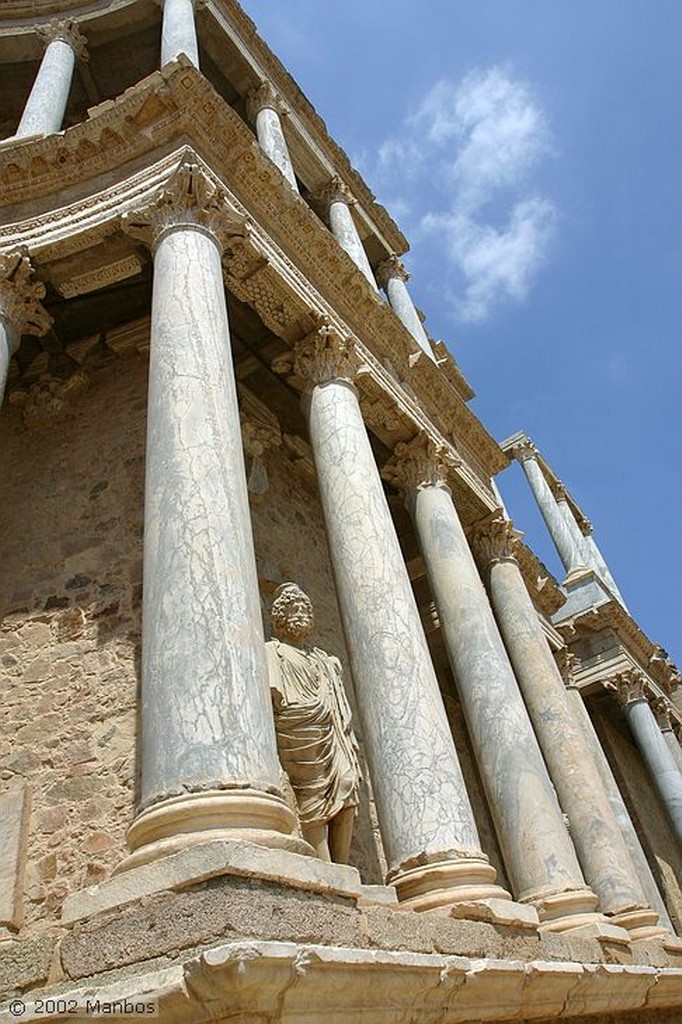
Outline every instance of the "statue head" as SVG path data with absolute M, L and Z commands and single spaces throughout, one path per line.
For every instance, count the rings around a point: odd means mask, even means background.
M 286 582 L 277 588 L 271 610 L 271 620 L 273 631 L 276 637 L 284 642 L 297 646 L 303 645 L 311 634 L 314 624 L 313 608 L 309 597 L 298 585 L 292 582 Z

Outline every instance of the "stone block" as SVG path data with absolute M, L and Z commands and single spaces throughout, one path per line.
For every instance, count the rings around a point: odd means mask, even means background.
M 0 999 L 5 999 L 27 988 L 32 988 L 47 981 L 57 939 L 53 936 L 44 936 L 32 940 L 1 942 L 0 947 Z
M 600 921 L 596 921 L 571 930 L 569 933 L 570 937 L 591 939 L 595 939 L 600 942 L 610 942 L 622 945 L 629 945 L 632 940 L 628 931 L 615 925 Z
M 450 907 L 450 916 L 454 918 L 483 921 L 495 924 L 519 928 L 536 929 L 539 923 L 538 911 L 533 906 L 494 898 L 484 900 L 458 903 Z
M 258 878 L 299 889 L 356 899 L 361 895 L 363 889 L 357 869 L 279 850 L 274 850 L 239 841 L 223 840 L 191 847 L 151 863 L 122 872 L 107 881 L 74 894 L 65 901 L 62 914 L 62 923 L 71 923 L 163 891 L 183 889 L 209 879 L 224 875 Z
M 394 886 L 374 885 L 367 885 L 363 884 L 361 887 L 361 893 L 357 902 L 359 906 L 370 906 L 377 905 L 398 907 L 398 901 L 397 894 Z
M 2 839 L 0 843 L 0 924 L 10 930 L 19 928 L 22 917 L 22 890 L 28 826 L 30 794 L 27 785 L 21 785 L 0 796 L 0 835 Z

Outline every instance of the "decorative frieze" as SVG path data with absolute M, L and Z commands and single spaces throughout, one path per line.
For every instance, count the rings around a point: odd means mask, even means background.
M 60 293 L 66 298 L 70 298 L 92 292 L 137 275 L 142 272 L 142 264 L 138 256 L 131 255 L 119 260 L 75 276 L 57 286 Z

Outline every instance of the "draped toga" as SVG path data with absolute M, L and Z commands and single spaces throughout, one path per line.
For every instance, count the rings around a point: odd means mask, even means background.
M 296 795 L 301 823 L 309 824 L 330 821 L 344 808 L 358 805 L 359 799 L 359 785 L 361 777 L 357 753 L 358 745 L 350 724 L 351 713 L 341 680 L 341 666 L 338 659 L 317 648 L 302 650 L 274 639 L 266 644 L 271 691 L 280 759 Z

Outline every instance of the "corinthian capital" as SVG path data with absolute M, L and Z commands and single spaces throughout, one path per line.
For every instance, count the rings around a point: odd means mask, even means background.
M 515 529 L 511 520 L 506 518 L 500 509 L 474 524 L 469 533 L 469 539 L 474 555 L 482 566 L 488 566 L 492 561 L 503 558 L 514 558 L 523 533 Z
M 314 199 L 327 208 L 334 202 L 341 202 L 348 206 L 353 205 L 358 201 L 353 196 L 350 190 L 343 180 L 339 176 L 334 176 L 324 185 L 315 192 Z
M 250 121 L 254 121 L 260 111 L 267 108 L 274 110 L 281 116 L 286 114 L 288 110 L 270 82 L 264 80 L 260 85 L 253 89 L 247 94 L 246 99 L 247 116 Z
M 311 390 L 316 386 L 335 381 L 353 382 L 362 365 L 362 360 L 356 350 L 355 340 L 350 336 L 344 336 L 329 322 L 322 320 L 317 329 L 295 344 L 293 352 L 288 361 L 293 378 L 304 390 Z M 283 361 L 278 361 L 277 365 L 273 364 L 274 372 L 286 372 L 286 367 Z
M 410 279 L 410 274 L 406 270 L 397 255 L 393 254 L 378 264 L 375 270 L 375 277 L 379 286 L 383 288 L 387 286 L 389 280 L 393 278 L 397 278 L 405 282 Z
M 638 700 L 648 699 L 648 687 L 646 677 L 640 670 L 633 668 L 618 673 L 605 682 L 605 688 L 611 691 L 620 704 L 624 706 Z
M 31 281 L 33 271 L 28 256 L 21 251 L 10 254 L 0 254 L 0 314 L 15 331 L 17 345 L 22 334 L 43 335 L 48 331 L 53 322 L 52 318 L 39 302 L 45 296 L 45 284 Z
M 460 459 L 446 446 L 435 441 L 425 433 L 420 433 L 410 442 L 401 442 L 396 445 L 393 458 L 383 467 L 382 475 L 399 489 L 408 500 L 417 490 L 429 487 L 447 487 L 447 481 L 450 470 L 461 463 Z
M 529 438 L 522 438 L 511 449 L 511 454 L 520 464 L 528 459 L 536 458 L 538 454 L 538 450 Z
M 42 37 L 46 45 L 56 40 L 62 41 L 68 44 L 72 49 L 77 58 L 84 60 L 88 58 L 86 46 L 88 41 L 81 33 L 75 20 L 71 19 L 55 19 L 44 25 L 36 26 L 36 33 Z
M 673 709 L 669 701 L 664 696 L 654 697 L 650 700 L 650 705 L 655 716 L 657 723 L 662 731 L 668 731 L 672 730 L 672 713 Z
M 235 236 L 247 237 L 247 221 L 231 209 L 224 191 L 202 168 L 185 156 L 178 167 L 144 207 L 125 214 L 121 222 L 123 230 L 153 247 L 168 230 L 179 227 L 202 228 L 211 234 L 223 247 Z

